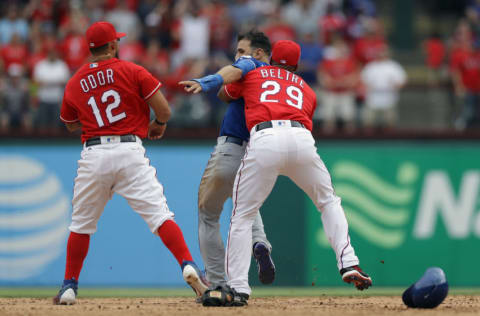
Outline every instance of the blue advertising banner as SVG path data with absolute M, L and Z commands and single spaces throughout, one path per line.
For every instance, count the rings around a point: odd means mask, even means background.
M 65 248 L 70 220 L 72 191 L 81 145 L 50 145 L 0 146 L 0 286 L 15 285 L 58 285 L 62 282 L 65 266 Z M 80 278 L 82 285 L 152 285 L 175 286 L 184 284 L 179 266 L 175 259 L 157 236 L 151 234 L 147 226 L 122 197 L 115 195 L 108 204 L 99 222 L 97 234 L 92 235 L 89 252 Z M 177 222 L 181 228 L 195 260 L 201 264 L 201 257 L 198 247 L 197 192 L 201 177 L 213 146 L 184 146 L 164 145 L 160 146 L 146 146 L 151 163 L 157 170 L 157 177 L 164 187 L 169 207 L 175 214 Z M 222 236 L 226 236 L 230 212 L 224 212 L 221 220 Z M 231 201 L 227 201 L 226 208 L 231 210 Z

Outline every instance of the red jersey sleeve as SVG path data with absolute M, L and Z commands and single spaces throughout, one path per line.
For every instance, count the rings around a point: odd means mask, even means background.
M 161 83 L 150 73 L 144 68 L 143 67 L 139 67 L 137 75 L 137 78 L 140 89 L 141 94 L 144 99 L 144 100 L 148 100 L 161 86 Z
M 78 115 L 76 110 L 74 106 L 72 106 L 67 97 L 68 89 L 68 84 L 67 86 L 64 95 L 61 107 L 60 118 L 63 122 L 67 123 L 71 123 L 79 121 Z
M 233 99 L 237 99 L 242 97 L 243 89 L 243 85 L 239 82 L 234 82 L 236 83 L 231 83 L 227 85 L 224 86 L 224 90 L 227 95 L 231 98 Z

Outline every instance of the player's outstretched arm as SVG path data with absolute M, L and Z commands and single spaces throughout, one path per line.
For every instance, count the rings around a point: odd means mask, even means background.
M 167 101 L 159 89 L 155 94 L 150 97 L 147 102 L 150 107 L 151 107 L 155 114 L 155 119 L 152 120 L 149 125 L 148 136 L 149 139 L 160 139 L 163 135 L 165 131 L 167 123 L 171 115 L 171 111 Z
M 243 75 L 243 73 L 242 69 L 240 69 L 234 66 L 230 65 L 224 67 L 217 72 L 217 74 L 221 75 L 223 79 L 223 84 L 227 84 L 235 82 L 241 79 Z
M 243 71 L 235 66 L 229 65 L 220 69 L 216 74 L 212 75 L 208 75 L 201 78 L 184 81 L 180 81 L 179 84 L 183 86 L 185 91 L 191 93 L 195 94 L 203 91 L 206 92 L 213 90 L 218 90 L 222 84 L 227 84 L 235 82 L 242 78 Z

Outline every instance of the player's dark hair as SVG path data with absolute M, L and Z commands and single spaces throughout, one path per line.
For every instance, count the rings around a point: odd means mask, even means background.
M 98 47 L 92 48 L 90 48 L 90 51 L 92 55 L 97 55 L 106 53 L 108 50 L 108 44 L 110 43 L 107 43 L 103 45 Z
M 269 38 L 262 32 L 255 30 L 250 30 L 250 31 L 238 35 L 237 41 L 244 40 L 249 40 L 250 42 L 250 46 L 253 48 L 259 48 L 263 50 L 267 55 L 270 55 L 271 51 L 271 44 Z

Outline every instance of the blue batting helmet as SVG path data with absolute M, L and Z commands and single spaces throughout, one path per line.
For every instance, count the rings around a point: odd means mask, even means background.
M 402 295 L 403 302 L 409 307 L 416 308 L 434 308 L 443 302 L 448 293 L 448 283 L 444 271 L 440 268 L 436 267 L 432 267 L 427 269 L 423 276 L 416 282 L 409 287 Z

